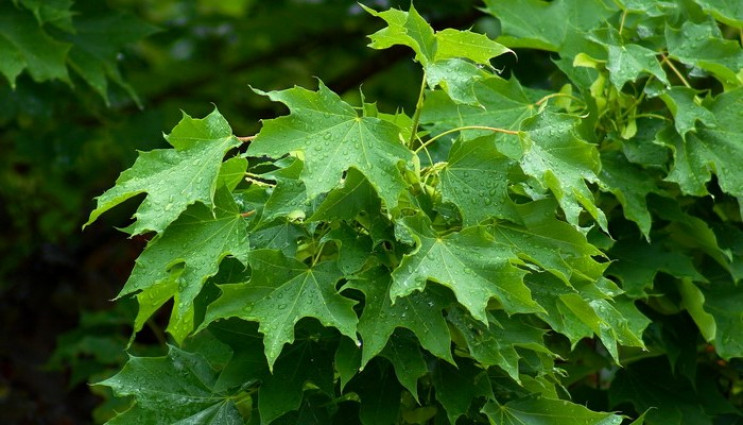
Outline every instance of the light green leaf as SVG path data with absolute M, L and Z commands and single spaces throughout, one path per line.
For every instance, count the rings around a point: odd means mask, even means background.
M 361 365 L 362 367 L 383 350 L 395 329 L 399 327 L 409 329 L 416 335 L 422 347 L 438 357 L 453 363 L 450 346 L 450 335 L 442 311 L 450 303 L 443 295 L 431 289 L 399 298 L 392 304 L 389 291 L 393 284 L 388 273 L 381 269 L 373 269 L 351 281 L 345 286 L 363 291 L 365 298 L 365 306 L 358 325 L 358 330 L 363 342 L 362 347 L 363 351 Z
M 193 328 L 194 315 L 193 304 L 207 278 L 217 274 L 221 260 L 228 255 L 232 255 L 246 265 L 249 248 L 245 222 L 229 192 L 221 190 L 216 193 L 214 211 L 201 204 L 194 204 L 160 236 L 152 240 L 137 260 L 133 270 L 119 297 L 139 291 L 140 311 L 137 321 L 139 330 L 152 311 L 158 308 L 171 297 L 175 296 L 175 303 L 168 330 L 178 342 L 182 341 Z M 182 269 L 175 267 L 182 264 Z
M 451 288 L 460 303 L 467 308 L 476 319 L 486 322 L 485 308 L 491 298 L 497 299 L 508 313 L 530 313 L 542 311 L 541 307 L 531 298 L 530 292 L 523 282 L 524 272 L 513 265 L 521 263 L 511 250 L 498 244 L 481 226 L 467 228 L 461 231 L 444 236 L 437 235 L 430 226 L 430 222 L 419 215 L 405 219 L 399 224 L 409 231 L 414 239 L 416 246 L 414 251 L 404 256 L 399 266 L 392 274 L 394 282 L 390 290 L 391 299 L 403 297 L 415 291 L 422 291 L 426 286 L 426 281 L 431 280 Z
M 502 404 L 494 401 L 487 402 L 482 411 L 488 418 L 491 425 L 620 425 L 623 417 L 615 414 L 592 411 L 582 405 L 572 403 L 567 401 L 543 398 L 526 398 Z
M 489 65 L 489 61 L 493 58 L 513 51 L 490 39 L 485 35 L 476 33 L 469 31 L 463 31 L 447 28 L 435 34 L 437 45 L 435 60 L 439 61 L 451 58 L 465 58 L 482 65 Z
M 390 209 L 396 206 L 398 196 L 406 187 L 399 166 L 412 160 L 412 153 L 402 145 L 399 139 L 400 129 L 389 122 L 377 118 L 359 117 L 354 109 L 320 82 L 319 90 L 315 92 L 297 87 L 281 91 L 259 92 L 272 100 L 287 104 L 292 114 L 264 122 L 262 130 L 249 147 L 248 154 L 254 156 L 264 155 L 278 158 L 292 152 L 300 152 L 304 158 L 304 168 L 300 176 L 306 187 L 310 199 L 339 186 L 343 172 L 353 167 L 362 172 Z
M 513 202 L 510 198 L 508 192 L 509 175 L 513 172 L 517 162 L 498 152 L 495 135 L 492 135 L 455 143 L 451 149 L 447 163 L 440 173 L 440 185 L 443 201 L 455 204 L 460 210 L 465 225 L 472 225 L 492 217 L 506 219 L 515 222 L 520 221 Z
M 144 193 L 148 194 L 134 216 L 136 220 L 129 230 L 134 235 L 154 231 L 161 234 L 189 205 L 199 202 L 207 206 L 213 205 L 220 170 L 225 153 L 241 143 L 232 135 L 229 126 L 216 109 L 204 119 L 194 119 L 185 114 L 168 139 L 176 149 L 158 150 L 142 153 L 132 167 L 121 174 L 117 180 L 116 185 L 97 198 L 97 208 L 91 212 L 87 225 L 96 220 L 101 214 L 132 197 Z
M 363 5 L 367 12 L 386 21 L 388 26 L 370 36 L 371 42 L 368 46 L 375 49 L 385 49 L 395 45 L 402 45 L 412 48 L 416 54 L 415 59 L 424 66 L 433 61 L 436 50 L 436 42 L 433 30 L 411 4 L 409 12 L 393 9 L 382 12 L 377 12 Z
M 216 392 L 214 388 L 217 378 L 217 374 L 202 356 L 183 351 L 170 345 L 168 355 L 164 357 L 131 357 L 120 372 L 114 376 L 97 384 L 112 388 L 118 396 L 133 396 L 136 401 L 135 407 L 114 418 L 109 424 L 169 423 L 176 424 L 219 424 L 236 425 L 243 424 L 244 420 L 238 411 L 230 394 Z
M 599 181 L 596 174 L 600 171 L 599 153 L 595 146 L 578 138 L 575 130 L 578 120 L 573 116 L 549 113 L 544 113 L 535 117 L 524 120 L 521 129 L 525 132 L 523 138 L 525 152 L 520 161 L 521 167 L 526 174 L 532 176 L 545 188 L 550 190 L 558 201 L 569 223 L 577 227 L 579 226 L 579 215 L 584 209 L 595 219 L 602 229 L 607 230 L 607 222 L 604 213 L 595 205 L 593 195 L 587 186 L 587 182 L 595 183 Z
M 234 157 L 229 159 L 222 164 L 218 178 L 218 186 L 225 186 L 228 190 L 232 191 L 244 180 L 245 174 L 248 164 L 247 159 L 239 157 Z
M 215 320 L 233 317 L 260 323 L 259 331 L 264 335 L 265 354 L 271 368 L 281 352 L 283 345 L 294 342 L 294 325 L 303 317 L 312 317 L 318 319 L 324 326 L 332 326 L 351 339 L 356 340 L 356 325 L 358 320 L 353 309 L 355 302 L 340 295 L 335 288 L 335 284 L 342 276 L 335 263 L 325 262 L 311 268 L 299 261 L 272 250 L 256 250 L 250 253 L 249 262 L 252 270 L 251 279 L 247 283 L 221 285 L 222 295 L 216 301 L 209 305 L 202 328 Z

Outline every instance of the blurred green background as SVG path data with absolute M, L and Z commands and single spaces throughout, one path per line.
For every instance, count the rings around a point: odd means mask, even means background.
M 361 84 L 367 101 L 377 101 L 382 110 L 392 111 L 400 106 L 411 112 L 420 82 L 420 72 L 405 49 L 370 50 L 366 36 L 381 28 L 354 0 L 106 0 L 0 0 L 0 103 L 0 308 L 0 424 L 79 424 L 105 421 L 117 407 L 102 390 L 86 385 L 115 371 L 126 358 L 123 350 L 131 330 L 128 324 L 136 308 L 130 302 L 110 302 L 122 286 L 145 240 L 129 240 L 114 228 L 126 225 L 137 199 L 83 231 L 94 197 L 113 184 L 118 174 L 134 161 L 137 151 L 165 147 L 162 132 L 169 132 L 184 112 L 201 118 L 216 106 L 232 125 L 236 135 L 247 136 L 259 130 L 260 120 L 286 112 L 250 90 L 250 86 L 268 91 L 298 85 L 316 88 L 318 78 L 353 102 L 359 98 Z M 495 35 L 498 23 L 477 10 L 478 0 L 425 0 L 415 5 L 435 28 L 470 28 Z M 524 84 L 545 86 L 552 66 L 548 58 L 522 54 L 518 63 L 508 56 L 500 66 L 517 71 Z M 145 352 L 162 339 L 156 319 L 134 350 Z M 370 0 L 361 2 L 375 9 L 409 6 L 409 1 Z M 13 79 L 15 55 L 27 55 L 27 66 Z

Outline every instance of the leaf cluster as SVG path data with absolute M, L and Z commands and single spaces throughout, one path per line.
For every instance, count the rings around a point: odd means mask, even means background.
M 409 47 L 424 73 L 415 111 L 384 111 L 364 99 L 355 107 L 320 82 L 316 91 L 300 87 L 256 93 L 286 106 L 290 113 L 264 122 L 257 136 L 238 138 L 217 109 L 201 120 L 185 116 L 166 138 L 171 147 L 143 153 L 98 200 L 89 222 L 128 199 L 145 194 L 127 231 L 131 235 L 153 235 L 118 297 L 135 296 L 139 304 L 135 332 L 172 300 L 167 330 L 174 342 L 165 357 L 132 357 L 117 375 L 100 383 L 135 401 L 130 409 L 110 421 L 114 424 L 142 423 L 583 424 L 621 424 L 625 415 L 649 424 L 710 424 L 741 420 L 739 359 L 742 355 L 741 289 L 743 162 L 743 50 L 737 38 L 743 29 L 740 7 L 717 1 L 487 0 L 484 10 L 499 20 L 502 32 L 496 40 L 468 30 L 434 30 L 412 6 L 407 10 L 368 11 L 387 25 L 371 36 L 370 48 Z M 492 61 L 531 49 L 554 53 L 554 88 L 530 88 L 499 74 Z M 572 388 L 591 379 L 595 399 Z

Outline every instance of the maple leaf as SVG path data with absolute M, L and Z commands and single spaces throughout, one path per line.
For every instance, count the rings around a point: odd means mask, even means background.
M 245 423 L 230 394 L 215 391 L 218 374 L 201 355 L 186 352 L 174 346 L 169 346 L 168 356 L 151 358 L 145 357 L 131 357 L 121 370 L 114 376 L 97 384 L 109 387 L 119 396 L 134 396 L 136 405 L 113 419 L 109 424 L 136 424 L 145 421 L 149 423 L 188 423 L 237 425 Z M 143 380 L 142 375 L 150 378 Z
M 175 296 L 175 303 L 168 330 L 180 343 L 194 327 L 194 301 L 207 278 L 218 273 L 220 261 L 230 254 L 246 265 L 249 246 L 245 222 L 230 193 L 225 190 L 219 190 L 214 199 L 214 210 L 202 204 L 196 204 L 189 207 L 178 220 L 171 224 L 164 233 L 150 242 L 137 260 L 134 268 L 118 298 L 139 291 L 140 310 L 134 329 L 140 330 L 149 316 L 170 298 Z
M 494 425 L 540 425 L 549 423 L 551 425 L 618 425 L 622 423 L 622 416 L 610 413 L 594 412 L 582 405 L 562 400 L 532 397 L 512 401 L 502 404 L 491 400 L 483 407 L 482 411 Z
M 229 125 L 216 109 L 204 119 L 194 119 L 185 114 L 170 136 L 165 137 L 175 149 L 164 149 L 141 153 L 132 167 L 121 174 L 117 180 L 115 186 L 98 197 L 96 209 L 91 212 L 87 225 L 93 222 L 103 213 L 129 199 L 142 193 L 147 194 L 134 216 L 136 220 L 128 230 L 134 235 L 154 231 L 161 234 L 189 205 L 199 202 L 208 206 L 213 205 L 220 170 L 225 153 L 240 144 L 239 140 L 233 136 Z
M 405 255 L 399 266 L 392 274 L 394 281 L 389 294 L 393 300 L 424 289 L 429 279 L 452 289 L 459 302 L 467 308 L 474 317 L 481 321 L 486 322 L 485 308 L 491 298 L 496 298 L 508 313 L 530 313 L 542 311 L 541 307 L 531 298 L 530 292 L 523 282 L 524 272 L 513 265 L 521 263 L 512 251 L 500 245 L 480 226 L 475 226 L 444 236 L 439 236 L 431 229 L 429 221 L 420 215 L 404 219 L 399 225 L 409 232 L 416 245 L 414 251 Z
M 356 327 L 358 319 L 353 309 L 355 302 L 338 294 L 334 284 L 343 276 L 334 262 L 323 262 L 311 268 L 292 258 L 288 258 L 278 251 L 266 250 L 256 250 L 251 252 L 249 259 L 252 272 L 249 282 L 235 284 L 221 285 L 222 295 L 209 306 L 201 328 L 216 320 L 233 317 L 260 323 L 259 331 L 264 335 L 265 354 L 271 368 L 276 361 L 284 345 L 294 341 L 294 325 L 303 317 L 314 317 L 326 326 L 332 326 L 351 339 L 356 340 Z
M 591 214 L 603 230 L 607 231 L 607 221 L 605 215 L 596 205 L 592 194 L 585 182 L 598 182 L 597 174 L 601 166 L 598 152 L 595 146 L 578 138 L 574 130 L 577 120 L 573 117 L 567 115 L 548 113 L 544 113 L 522 121 L 522 139 L 525 145 L 525 151 L 519 163 L 524 173 L 533 177 L 554 194 L 565 214 L 567 221 L 575 226 L 579 226 L 578 217 L 583 209 Z
M 516 162 L 499 152 L 496 146 L 496 139 L 494 135 L 474 139 L 455 143 L 451 150 L 446 164 L 440 173 L 440 186 L 443 200 L 454 203 L 461 211 L 465 225 L 472 225 L 491 217 L 506 219 L 517 222 L 519 218 L 515 209 L 515 205 L 508 195 L 508 187 L 509 175 L 515 170 Z
M 393 282 L 388 273 L 381 269 L 373 269 L 348 283 L 346 287 L 362 291 L 365 296 L 365 307 L 357 327 L 363 342 L 361 363 L 362 367 L 383 350 L 394 330 L 399 327 L 406 328 L 412 331 L 420 342 L 421 346 L 436 356 L 453 363 L 450 347 L 451 338 L 442 311 L 448 304 L 446 298 L 442 294 L 429 290 L 399 298 L 393 304 L 389 295 Z
M 300 177 L 307 190 L 308 197 L 312 199 L 339 186 L 344 172 L 352 167 L 358 169 L 370 182 L 390 209 L 396 206 L 398 196 L 407 187 L 399 168 L 412 161 L 412 153 L 402 145 L 399 138 L 400 128 L 388 121 L 370 117 L 359 117 L 354 109 L 320 82 L 318 91 L 314 92 L 298 87 L 280 91 L 267 92 L 256 91 L 272 100 L 287 104 L 292 114 L 264 122 L 262 130 L 249 147 L 248 154 L 254 156 L 267 156 L 278 158 L 297 151 L 302 153 L 304 164 Z
M 30 13 L 22 11 L 6 0 L 0 6 L 0 67 L 0 71 L 6 78 L 12 87 L 15 88 L 16 78 L 26 69 L 33 79 L 38 82 L 56 79 L 66 82 L 70 81 L 66 66 L 67 55 L 72 45 L 58 41 L 48 35 Z

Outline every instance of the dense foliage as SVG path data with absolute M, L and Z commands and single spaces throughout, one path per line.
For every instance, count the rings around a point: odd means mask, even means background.
M 626 419 L 649 424 L 740 424 L 743 322 L 741 198 L 743 194 L 743 9 L 725 1 L 486 0 L 484 10 L 497 19 L 492 38 L 469 30 L 433 29 L 415 9 L 365 10 L 386 24 L 370 38 L 373 49 L 407 46 L 424 72 L 414 109 L 379 107 L 357 94 L 341 98 L 320 80 L 315 90 L 298 87 L 254 93 L 286 106 L 290 114 L 263 121 L 258 135 L 237 137 L 218 109 L 200 120 L 185 115 L 165 139 L 171 147 L 144 152 L 98 200 L 90 220 L 133 197 L 140 204 L 126 233 L 150 238 L 119 297 L 134 296 L 140 306 L 133 328 L 139 333 L 157 311 L 170 309 L 168 331 L 173 343 L 164 357 L 131 356 L 120 372 L 99 384 L 131 399 L 131 407 L 109 423 L 364 423 L 619 424 Z M 11 82 L 24 69 L 35 79 L 60 78 L 66 63 L 77 71 L 71 55 L 55 75 L 39 73 L 32 61 L 2 71 Z M 521 83 L 512 65 L 516 59 L 552 70 L 546 78 Z M 21 1 L 39 19 L 52 19 L 52 11 Z M 102 75 L 125 88 L 114 67 L 106 64 Z M 105 92 L 84 71 L 80 75 L 106 99 Z M 142 25 L 134 33 L 138 38 L 150 30 Z

